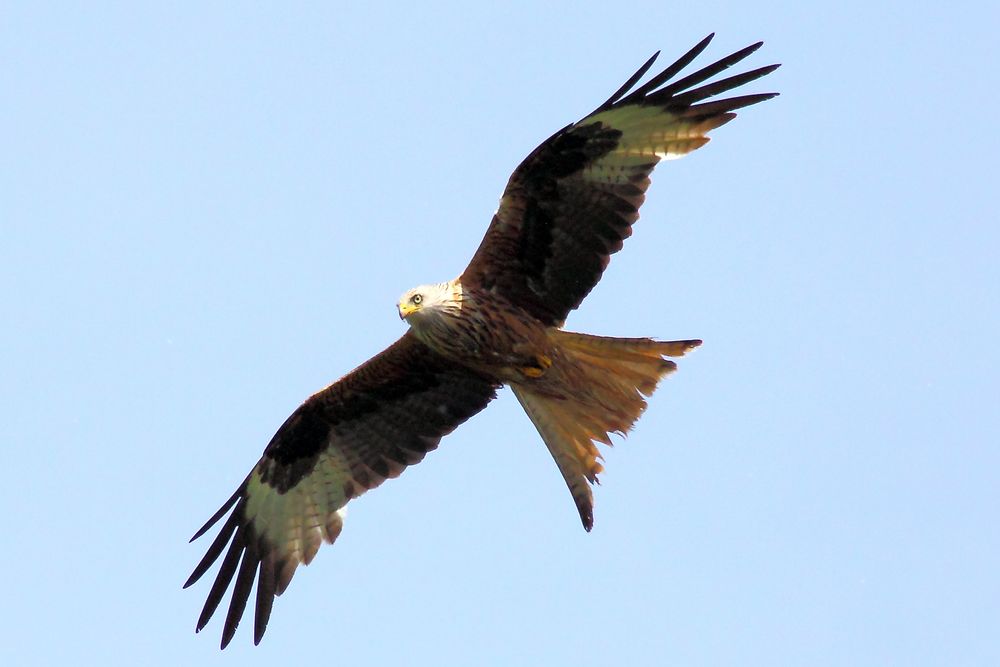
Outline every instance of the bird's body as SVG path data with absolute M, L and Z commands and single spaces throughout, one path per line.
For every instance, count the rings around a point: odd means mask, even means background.
M 309 564 L 323 542 L 333 542 L 341 532 L 346 503 L 421 460 L 448 433 L 487 405 L 501 386 L 510 386 L 553 456 L 571 492 L 585 529 L 593 527 L 592 485 L 602 469 L 596 443 L 610 444 L 610 433 L 626 433 L 642 413 L 660 378 L 676 368 L 672 360 L 700 344 L 699 340 L 658 341 L 647 338 L 611 338 L 565 331 L 562 324 L 599 280 L 609 260 L 630 234 L 650 182 L 648 177 L 659 160 L 679 157 L 707 143 L 706 133 L 735 118 L 734 110 L 774 97 L 771 93 L 705 100 L 772 72 L 777 66 L 764 67 L 709 83 L 704 82 L 754 52 L 759 42 L 673 82 L 673 78 L 707 46 L 710 36 L 649 81 L 636 87 L 656 55 L 593 113 L 553 134 L 516 167 L 483 240 L 466 269 L 455 280 L 413 288 L 402 296 L 396 308 L 411 328 L 395 344 L 307 400 L 279 428 L 243 484 L 193 538 L 199 537 L 229 513 L 219 533 L 185 585 L 196 582 L 220 556 L 223 560 L 196 627 L 200 630 L 214 613 L 231 583 L 235 582 L 223 633 L 223 648 L 231 640 L 257 580 L 254 642 L 264 634 L 274 597 L 284 592 L 299 564 Z
M 551 358 L 553 347 L 547 327 L 521 308 L 502 297 L 486 294 L 478 290 L 465 290 L 457 277 L 447 283 L 421 286 L 403 294 L 398 307 L 402 318 L 410 324 L 412 333 L 419 341 L 446 358 L 495 378 L 503 383 L 541 376 L 540 359 Z M 413 304 L 414 297 L 419 297 L 419 303 Z

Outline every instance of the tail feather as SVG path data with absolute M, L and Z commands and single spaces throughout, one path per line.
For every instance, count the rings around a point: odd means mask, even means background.
M 604 469 L 598 460 L 602 457 L 594 442 L 611 445 L 610 434 L 614 432 L 625 435 L 646 408 L 645 397 L 651 396 L 662 377 L 676 369 L 676 364 L 664 356 L 681 356 L 702 343 L 698 340 L 656 341 L 646 338 L 609 338 L 554 330 L 553 335 L 559 353 L 557 361 L 540 383 L 511 383 L 512 390 L 538 431 L 558 466 L 576 503 L 584 528 L 589 531 L 593 524 L 593 498 L 590 484 L 598 482 L 597 475 Z

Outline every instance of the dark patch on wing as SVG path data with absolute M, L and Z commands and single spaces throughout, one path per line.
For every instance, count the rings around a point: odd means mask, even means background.
M 318 457 L 339 434 L 347 434 L 355 425 L 372 419 L 391 420 L 391 426 L 402 426 L 391 437 L 377 442 L 378 453 L 405 464 L 410 457 L 403 450 L 429 452 L 430 438 L 441 435 L 485 407 L 484 396 L 492 393 L 495 384 L 482 376 L 452 364 L 408 335 L 336 383 L 307 399 L 281 426 L 264 451 L 266 481 L 283 493 L 311 471 Z M 366 450 L 357 452 L 367 466 L 381 473 L 383 462 L 375 453 Z M 362 486 L 369 487 L 368 480 L 360 480 Z
M 540 281 L 551 258 L 556 241 L 552 235 L 560 210 L 553 203 L 561 199 L 560 181 L 580 171 L 588 164 L 614 150 L 621 135 L 620 131 L 595 123 L 556 135 L 551 142 L 546 142 L 535 151 L 533 159 L 526 160 L 526 167 L 521 175 L 525 207 L 518 249 L 518 259 L 529 281 Z

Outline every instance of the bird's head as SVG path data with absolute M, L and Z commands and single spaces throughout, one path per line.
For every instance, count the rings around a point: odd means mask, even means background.
M 457 279 L 449 282 L 418 286 L 405 292 L 400 299 L 397 305 L 400 318 L 406 320 L 412 325 L 419 321 L 431 316 L 448 314 L 457 315 L 462 306 L 462 288 Z

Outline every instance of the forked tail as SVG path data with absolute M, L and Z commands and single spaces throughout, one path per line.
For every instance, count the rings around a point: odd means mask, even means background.
M 543 382 L 510 383 L 512 390 L 540 434 L 563 475 L 576 504 L 585 529 L 589 531 L 593 524 L 593 499 L 590 484 L 597 482 L 597 475 L 604 469 L 597 459 L 602 458 L 595 441 L 611 445 L 610 434 L 614 432 L 624 435 L 644 411 L 647 397 L 651 396 L 662 377 L 676 369 L 676 363 L 664 357 L 678 357 L 701 344 L 701 340 L 657 341 L 646 338 L 610 338 L 553 330 L 552 335 L 559 353 Z

